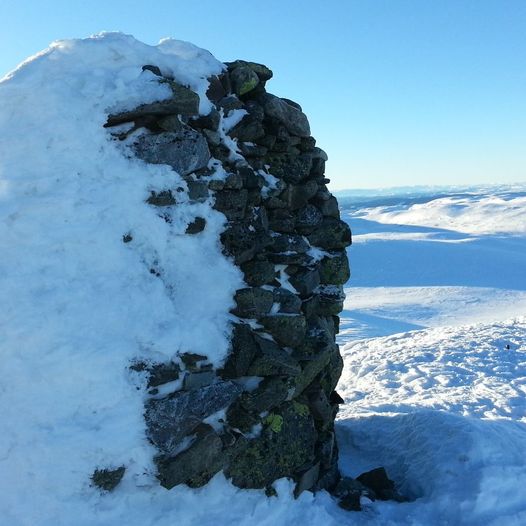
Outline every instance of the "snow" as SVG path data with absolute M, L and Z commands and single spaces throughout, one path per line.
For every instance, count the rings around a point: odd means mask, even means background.
M 225 218 L 210 208 L 210 203 L 189 204 L 186 192 L 180 192 L 169 224 L 144 202 L 151 192 L 186 185 L 180 176 L 164 165 L 149 166 L 133 158 L 102 127 L 108 113 L 170 95 L 142 65 L 152 63 L 199 93 L 201 114 L 208 111 L 206 76 L 220 72 L 224 66 L 206 51 L 184 42 L 167 40 L 150 47 L 122 34 L 106 33 L 88 39 L 58 41 L 5 77 L 0 84 L 0 296 L 1 300 L 0 419 L 0 522 L 16 526 L 57 526 L 254 525 L 521 525 L 526 523 L 526 242 L 526 186 L 388 190 L 381 192 L 350 192 L 351 198 L 342 198 L 342 216 L 353 228 L 354 244 L 349 250 L 353 274 L 348 286 L 340 339 L 346 364 L 338 390 L 345 400 L 337 423 L 343 472 L 352 475 L 383 465 L 411 502 L 369 502 L 359 514 L 342 511 L 328 494 L 305 492 L 294 500 L 292 481 L 276 481 L 277 497 L 267 499 L 262 491 L 237 490 L 220 473 L 203 489 L 161 489 L 153 475 L 152 450 L 144 436 L 142 380 L 128 373 L 129 362 L 140 357 L 155 360 L 177 359 L 178 352 L 190 351 L 208 355 L 213 363 L 220 364 L 227 350 L 229 312 L 234 291 L 242 286 L 241 274 L 221 253 L 218 240 Z M 102 493 L 89 484 L 94 468 L 126 466 L 125 478 L 112 493 Z M 194 236 L 181 235 L 196 216 L 207 218 L 206 231 Z M 290 286 L 282 268 L 281 284 Z M 126 233 L 134 238 L 123 244 Z

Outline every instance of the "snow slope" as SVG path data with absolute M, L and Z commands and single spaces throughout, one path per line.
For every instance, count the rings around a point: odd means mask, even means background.
M 185 183 L 174 171 L 127 158 L 102 128 L 108 112 L 169 95 L 141 66 L 151 62 L 200 93 L 202 113 L 207 113 L 205 77 L 223 67 L 208 52 L 172 39 L 150 47 L 121 34 L 104 34 L 89 39 L 60 41 L 27 62 L 0 82 L 0 300 L 3 315 L 0 319 L 0 525 L 27 526 L 303 525 L 413 525 L 470 524 L 521 525 L 526 523 L 525 410 L 526 391 L 525 294 L 524 206 L 519 189 L 480 189 L 462 197 L 451 188 L 435 194 L 363 196 L 343 205 L 343 214 L 356 232 L 350 254 L 354 272 L 342 321 L 345 369 L 339 389 L 345 400 L 338 425 L 342 470 L 351 475 L 381 464 L 413 500 L 404 504 L 369 502 L 362 513 L 346 513 L 325 493 L 292 496 L 293 484 L 285 480 L 277 482 L 278 497 L 267 499 L 262 491 L 238 490 L 219 473 L 205 489 L 161 488 L 153 477 L 150 447 L 144 437 L 142 391 L 124 371 L 134 357 L 171 358 L 181 351 L 205 352 L 218 364 L 226 351 L 226 327 L 232 294 L 241 285 L 240 273 L 221 255 L 217 239 L 224 220 L 206 204 L 189 204 L 185 191 L 170 225 L 143 203 L 151 191 Z M 111 465 L 127 464 L 126 476 L 113 493 L 101 493 L 89 484 L 93 468 Z M 200 236 L 178 236 L 197 215 L 207 218 L 207 230 Z M 132 245 L 121 242 L 127 233 L 133 236 Z M 163 281 L 150 272 L 162 269 Z

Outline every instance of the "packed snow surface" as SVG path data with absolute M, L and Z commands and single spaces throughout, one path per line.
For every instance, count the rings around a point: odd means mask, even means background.
M 277 497 L 267 499 L 262 491 L 238 490 L 219 473 L 205 489 L 161 489 L 154 476 L 151 460 L 153 453 L 144 436 L 143 392 L 126 371 L 129 361 L 139 356 L 165 360 L 187 350 L 207 354 L 216 365 L 226 353 L 228 314 L 234 291 L 242 285 L 239 271 L 221 255 L 218 238 L 225 219 L 206 204 L 190 204 L 183 190 L 170 224 L 144 202 L 151 191 L 185 184 L 178 174 L 164 166 L 149 166 L 127 156 L 102 127 L 108 113 L 170 95 L 142 65 L 152 63 L 201 95 L 201 113 L 207 113 L 206 76 L 221 71 L 222 65 L 207 52 L 187 43 L 171 40 L 150 47 L 122 34 L 105 34 L 88 39 L 57 42 L 4 78 L 0 85 L 0 302 L 0 378 L 0 524 L 23 526 L 302 525 L 526 525 L 526 343 L 525 188 L 446 189 L 416 193 L 409 191 L 359 195 L 342 200 L 342 217 L 351 223 L 355 236 L 350 252 L 353 271 L 341 324 L 345 369 L 338 389 L 345 400 L 338 425 L 342 471 L 352 476 L 382 464 L 411 502 L 365 502 L 362 513 L 342 511 L 326 493 L 304 493 L 295 501 L 291 481 L 277 481 Z M 127 465 L 123 482 L 111 493 L 101 493 L 89 483 L 95 467 Z M 183 236 L 186 227 L 197 215 L 207 218 L 207 230 L 198 236 Z M 134 237 L 132 243 L 122 243 L 125 233 Z

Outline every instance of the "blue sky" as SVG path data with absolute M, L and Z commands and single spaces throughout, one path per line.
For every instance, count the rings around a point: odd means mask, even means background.
M 56 39 L 86 36 L 104 30 L 120 30 L 152 45 L 165 36 L 187 40 L 210 50 L 220 61 L 241 58 L 266 63 L 276 74 L 267 87 L 272 92 L 298 101 L 308 115 L 314 136 L 331 157 L 326 169 L 333 189 L 412 185 L 526 182 L 526 0 L 325 0 L 267 0 L 263 2 L 191 0 L 150 1 L 94 0 L 83 2 L 71 0 L 28 1 L 0 0 L 0 50 L 0 76 Z

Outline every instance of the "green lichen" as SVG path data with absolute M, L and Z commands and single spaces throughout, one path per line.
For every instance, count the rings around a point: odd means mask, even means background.
M 307 416 L 309 413 L 309 409 L 307 405 L 300 403 L 296 401 L 293 401 L 293 408 L 296 413 L 301 416 Z
M 272 413 L 270 413 L 265 419 L 264 421 L 267 426 L 275 433 L 280 433 L 282 429 L 283 423 L 283 417 L 280 415 Z

